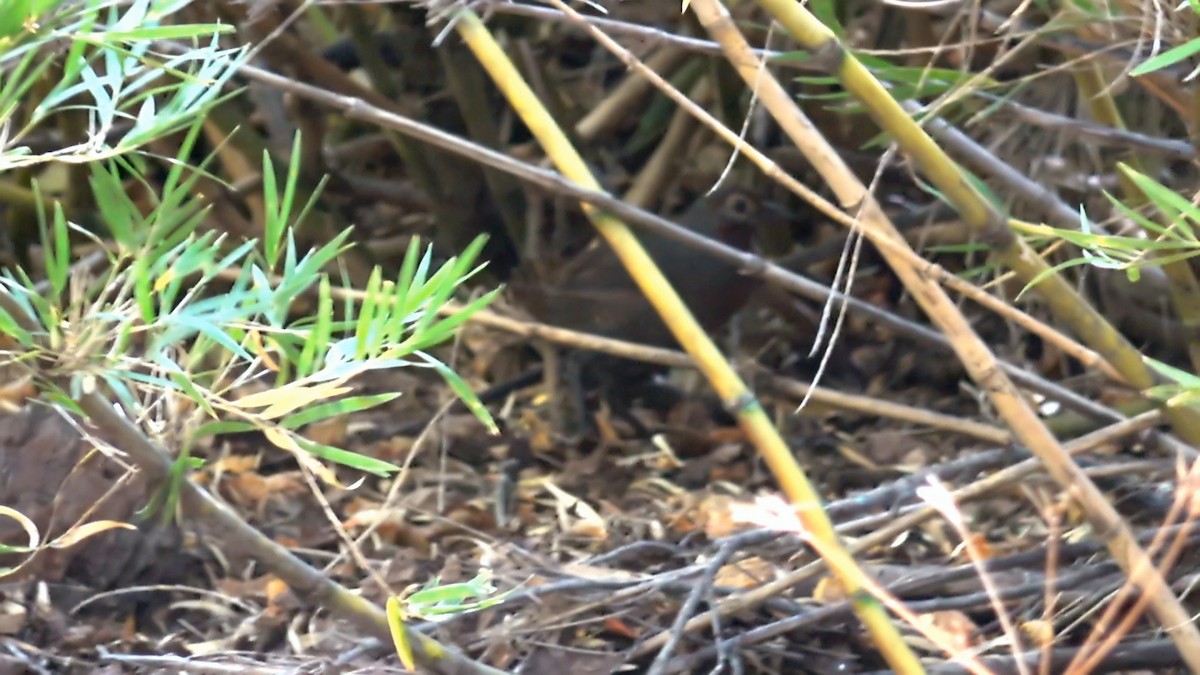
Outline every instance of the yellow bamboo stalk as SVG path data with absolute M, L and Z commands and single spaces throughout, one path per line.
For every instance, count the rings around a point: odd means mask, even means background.
M 787 0 L 759 0 L 760 4 L 851 93 L 863 103 L 871 116 L 898 144 L 955 208 L 980 241 L 990 244 L 998 260 L 1014 271 L 1025 284 L 1042 277 L 1035 289 L 1047 302 L 1055 316 L 1065 321 L 1077 336 L 1114 366 L 1132 386 L 1145 391 L 1159 383 L 1144 361 L 1140 352 L 1062 278 L 1056 274 L 1044 275 L 1049 266 L 1007 227 L 1005 218 L 980 195 L 963 172 L 905 112 L 903 108 L 857 59 L 843 49 L 833 33 L 798 3 Z M 1166 407 L 1165 413 L 1176 432 L 1190 444 L 1200 444 L 1200 417 L 1193 410 L 1181 407 Z
M 761 406 L 731 367 L 634 236 L 622 222 L 585 204 L 583 209 L 603 238 L 608 242 L 646 297 L 728 407 L 736 412 L 741 427 L 758 450 L 790 500 L 798 507 L 798 514 L 812 539 L 821 542 L 821 550 L 830 556 L 830 566 L 853 599 L 856 612 L 878 645 L 891 647 L 884 652 L 893 668 L 899 673 L 920 673 L 924 670 L 902 640 L 897 629 L 878 601 L 864 593 L 866 577 L 838 540 L 819 497 Z M 596 190 L 603 189 L 555 121 L 544 108 L 475 13 L 462 9 L 453 20 L 458 32 L 558 168 L 567 177 L 585 187 Z
M 1188 336 L 1187 345 L 1189 359 L 1194 370 L 1200 373 L 1200 343 L 1196 331 L 1200 326 L 1200 286 L 1188 260 L 1184 259 L 1162 263 L 1161 267 L 1168 281 L 1168 288 L 1173 307 Z M 1086 63 L 1076 68 L 1074 72 L 1076 83 L 1094 121 L 1114 129 L 1126 129 L 1123 117 L 1111 95 L 1111 90 L 1104 78 L 1105 70 L 1095 63 Z M 1147 204 L 1146 196 L 1126 172 L 1122 171 L 1117 174 L 1123 202 L 1131 208 L 1136 209 Z M 1137 171 L 1144 174 L 1148 173 L 1140 157 L 1134 155 L 1124 161 Z
M 945 294 L 885 246 L 880 251 L 929 316 L 953 342 L 964 366 L 989 397 L 1014 434 L 1042 461 L 1050 475 L 1077 500 L 1096 532 L 1103 536 L 1115 560 L 1150 599 L 1154 613 L 1178 647 L 1189 667 L 1200 673 L 1200 632 L 1115 508 L 1062 448 L 1002 371 L 993 356 Z M 1008 229 L 1003 218 L 982 198 L 960 170 L 912 120 L 865 67 L 842 48 L 835 36 L 800 4 L 783 0 L 759 0 L 760 4 L 839 78 L 845 88 L 865 103 L 875 120 L 892 136 L 959 211 L 966 222 L 992 243 L 1001 261 L 1009 265 L 1023 280 L 1031 280 L 1045 269 L 1045 263 Z M 1134 385 L 1146 389 L 1155 382 L 1139 353 L 1056 274 L 1037 286 L 1059 316 L 1064 318 Z M 811 126 L 803 128 L 796 122 L 804 117 L 794 103 L 790 108 L 772 112 L 786 132 L 803 134 L 797 146 L 814 151 L 811 160 L 845 204 L 861 203 L 865 232 L 874 240 L 903 242 L 864 187 L 840 163 Z M 743 52 L 730 57 L 745 79 L 752 73 L 763 82 L 763 105 L 777 98 L 790 104 L 791 98 L 771 95 L 767 90 L 779 86 L 772 77 L 745 69 L 757 61 L 742 40 Z M 1169 408 L 1165 411 L 1181 434 L 1194 443 L 1197 419 L 1193 413 Z M 712 6 L 723 12 L 716 0 L 693 0 L 693 7 Z M 824 172 L 845 171 L 845 175 Z

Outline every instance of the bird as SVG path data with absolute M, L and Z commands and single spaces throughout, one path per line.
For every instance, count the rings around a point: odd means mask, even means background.
M 676 347 L 675 339 L 608 245 L 597 240 L 545 279 L 530 281 L 514 280 L 509 285 L 513 299 L 536 320 L 555 326 L 651 346 Z M 743 306 L 760 283 L 755 278 L 742 274 L 735 266 L 664 237 L 649 233 L 638 233 L 643 246 L 705 330 L 717 331 Z M 750 191 L 737 186 L 720 189 L 695 201 L 676 221 L 692 231 L 746 251 L 752 243 L 759 207 Z

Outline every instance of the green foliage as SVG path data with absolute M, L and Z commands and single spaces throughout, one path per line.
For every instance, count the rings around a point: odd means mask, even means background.
M 38 286 L 22 268 L 0 271 L 0 292 L 9 303 L 0 307 L 0 328 L 17 343 L 0 358 L 34 376 L 47 399 L 77 412 L 76 399 L 99 390 L 122 407 L 131 420 L 155 419 L 164 406 L 171 410 L 175 444 L 183 449 L 165 490 L 149 508 L 173 512 L 179 482 L 197 465 L 188 450 L 209 435 L 258 430 L 327 482 L 336 482 L 327 461 L 382 476 L 398 469 L 389 463 L 303 437 L 304 427 L 387 403 L 404 392 L 351 396 L 350 380 L 370 370 L 414 366 L 435 369 L 490 429 L 496 425 L 463 380 L 426 351 L 450 338 L 463 321 L 495 298 L 495 291 L 469 303 L 464 311 L 443 317 L 442 309 L 478 270 L 482 238 L 455 257 L 436 265 L 431 249 L 414 239 L 399 272 L 389 280 L 376 268 L 365 291 L 336 287 L 325 272 L 348 247 L 349 229 L 314 250 L 301 251 L 292 228 L 310 212 L 321 186 L 299 202 L 300 140 L 297 136 L 286 172 L 278 176 L 275 160 L 263 154 L 264 230 L 258 241 L 237 241 L 203 226 L 209 211 L 197 188 L 213 155 L 193 166 L 204 117 L 244 58 L 243 50 L 221 50 L 216 39 L 228 26 L 167 23 L 168 18 L 189 3 L 184 0 L 49 2 L 36 0 L 0 0 L 0 128 L 9 127 L 0 150 L 0 172 L 51 161 L 88 163 L 90 187 L 107 240 L 75 224 L 57 202 L 38 212 L 46 281 Z M 37 156 L 21 145 L 21 138 L 62 111 L 86 113 L 90 138 L 80 145 Z M 151 159 L 137 151 L 147 143 L 178 132 L 181 138 L 165 177 L 151 181 Z M 85 269 L 72 262 L 72 244 L 84 236 L 103 244 L 100 263 Z M 58 79 L 43 99 L 21 108 L 22 98 L 52 72 Z M 159 54 L 153 45 L 165 40 L 191 40 L 191 48 L 181 53 Z M 305 295 L 316 299 L 316 313 L 298 317 L 294 301 Z M 138 183 L 150 200 L 135 202 L 125 187 Z M 60 60 L 45 57 L 50 46 L 66 53 Z
M 462 583 L 440 584 L 440 579 L 436 577 L 424 584 L 421 589 L 404 598 L 395 596 L 389 597 L 386 603 L 386 615 L 397 657 L 409 671 L 416 671 L 416 661 L 406 622 L 410 617 L 431 621 L 440 621 L 458 615 L 488 608 L 500 603 L 510 595 L 514 589 L 498 594 L 496 587 L 492 583 L 492 571 L 483 567 L 473 579 Z
M 496 595 L 497 588 L 492 584 L 492 571 L 484 567 L 473 579 L 462 583 L 440 584 L 440 579 L 436 577 L 424 584 L 421 589 L 403 600 L 404 610 L 407 615 L 425 620 L 438 621 L 460 614 L 485 609 L 503 601 L 513 590 Z
M 1188 371 L 1179 369 L 1155 359 L 1147 358 L 1146 362 L 1168 380 L 1171 384 L 1161 384 L 1146 391 L 1146 395 L 1163 402 L 1169 406 L 1181 406 L 1200 407 L 1200 378 Z
M 1123 270 L 1132 282 L 1139 281 L 1141 268 L 1148 265 L 1159 266 L 1200 255 L 1200 242 L 1195 233 L 1200 223 L 1200 207 L 1155 180 L 1123 164 L 1117 167 L 1139 190 L 1151 209 L 1145 212 L 1131 208 L 1115 196 L 1106 192 L 1106 197 L 1120 214 L 1139 226 L 1147 236 L 1123 236 L 1098 233 L 1084 210 L 1080 207 L 1081 231 L 1045 227 L 1044 231 L 1078 246 L 1082 257 L 1069 260 L 1038 276 L 1029 283 L 1027 289 L 1034 286 L 1048 275 L 1072 266 L 1087 265 L 1106 269 Z M 1173 406 L 1200 407 L 1200 377 L 1147 357 L 1146 361 L 1170 383 L 1152 388 L 1146 394 Z
M 844 37 L 845 30 L 838 16 L 838 4 L 832 0 L 812 0 L 808 6 L 809 9 L 817 19 L 834 33 L 839 39 Z
M 939 68 L 897 66 L 884 58 L 866 54 L 854 54 L 856 58 L 884 84 L 895 99 L 899 101 L 938 96 L 957 90 L 972 79 L 976 90 L 983 88 L 997 88 L 1001 84 L 990 78 L 982 78 L 968 71 Z M 810 100 L 843 102 L 847 111 L 860 112 L 867 110 L 860 104 L 853 101 L 849 93 L 840 89 L 839 80 L 833 76 L 814 76 L 797 76 L 796 81 L 825 88 L 835 87 L 834 91 L 823 94 L 813 94 L 803 97 Z M 811 60 L 812 56 L 803 50 L 786 54 L 781 59 L 803 62 Z
M 1082 256 L 1057 265 L 1039 275 L 1028 284 L 1032 287 L 1049 275 L 1066 268 L 1082 265 L 1125 271 L 1132 282 L 1140 278 L 1140 268 L 1145 265 L 1159 266 L 1192 257 L 1200 253 L 1200 244 L 1194 231 L 1200 220 L 1200 208 L 1154 180 L 1124 165 L 1119 165 L 1119 169 L 1134 183 L 1168 225 L 1164 226 L 1153 215 L 1148 216 L 1127 206 L 1115 196 L 1106 192 L 1106 196 L 1119 213 L 1138 225 L 1149 237 L 1099 234 L 1081 205 L 1080 210 L 1081 230 L 1046 227 L 1045 231 L 1080 248 Z
M 1162 401 L 1172 407 L 1187 406 L 1200 409 L 1200 376 L 1174 367 L 1151 358 L 1145 360 L 1158 372 L 1168 380 L 1170 384 L 1160 385 L 1152 388 L 1145 393 L 1152 398 Z
M 1159 71 L 1183 62 L 1190 62 L 1193 57 L 1200 52 L 1200 38 L 1192 38 L 1176 46 L 1159 53 L 1143 62 L 1132 69 L 1129 74 L 1133 77 L 1138 77 Z M 1186 5 L 1182 3 L 1176 3 L 1175 12 L 1183 12 L 1185 6 L 1194 14 L 1200 14 L 1200 0 L 1187 0 Z M 1120 6 L 1110 6 L 1106 4 L 1103 11 L 1120 11 Z M 1192 25 L 1194 20 L 1187 20 L 1182 25 Z M 1182 17 L 1175 20 L 1183 21 Z M 1187 78 L 1194 77 L 1194 73 Z
M 244 49 L 223 50 L 218 47 L 217 35 L 231 31 L 233 27 L 216 24 L 165 24 L 165 20 L 190 3 L 184 0 L 136 0 L 125 5 L 99 0 L 66 3 L 43 0 L 0 0 L 0 71 L 6 75 L 0 82 L 0 127 L 12 124 L 0 153 L 0 171 L 53 161 L 86 162 L 123 155 L 153 140 L 182 129 L 217 100 L 221 91 L 244 57 Z M 19 142 L 53 115 L 67 109 L 86 112 L 91 137 L 83 143 L 44 154 L 33 154 Z M 13 118 L 24 98 L 55 64 L 61 67 L 56 86 L 36 105 L 23 123 Z M 154 40 L 191 40 L 197 44 L 182 54 L 170 55 L 153 53 Z M 118 122 L 131 125 L 111 146 L 108 139 Z M 63 43 L 69 45 L 62 59 L 47 58 L 52 48 Z
M 259 429 L 279 447 L 297 454 L 327 480 L 332 475 L 308 460 L 318 458 L 383 476 L 397 469 L 394 465 L 303 438 L 297 431 L 307 424 L 380 405 L 401 394 L 344 398 L 349 380 L 367 370 L 412 366 L 433 367 L 490 427 L 491 418 L 458 376 L 424 351 L 446 340 L 469 315 L 494 299 L 495 291 L 470 303 L 463 312 L 444 318 L 437 312 L 479 268 L 476 263 L 483 239 L 435 269 L 431 250 L 414 239 L 396 280 L 383 282 L 380 268 L 375 269 L 359 305 L 343 318 L 333 317 L 332 288 L 323 269 L 345 250 L 348 230 L 317 249 L 298 256 L 293 230 L 286 219 L 306 212 L 312 201 L 297 211 L 293 203 L 300 152 L 293 152 L 285 187 L 277 187 L 269 158 L 264 158 L 264 190 L 268 207 L 264 241 L 235 244 L 215 232 L 197 230 L 206 209 L 193 195 L 197 172 L 169 176 L 151 211 L 144 216 L 122 188 L 122 179 L 140 178 L 135 163 L 114 161 L 92 163 L 92 185 L 115 245 L 105 283 L 70 289 L 71 305 L 59 304 L 68 289 L 68 228 L 59 210 L 53 227 L 43 227 L 50 296 L 33 292 L 25 277 L 7 276 L 9 291 L 33 314 L 53 344 L 74 346 L 57 359 L 74 384 L 64 395 L 73 399 L 100 379 L 137 418 L 145 398 L 180 397 L 194 403 L 201 422 L 188 440 L 235 429 Z M 313 291 L 320 297 L 317 316 L 292 317 L 292 301 Z M 232 388 L 251 381 L 269 381 L 269 389 L 230 400 Z M 183 154 L 191 150 L 199 125 L 183 141 Z M 66 325 L 63 316 L 76 317 Z

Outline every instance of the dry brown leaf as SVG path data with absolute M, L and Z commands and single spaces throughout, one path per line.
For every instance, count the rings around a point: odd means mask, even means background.
M 265 483 L 269 492 L 275 494 L 299 495 L 308 493 L 308 487 L 302 475 L 299 471 L 287 471 L 269 475 L 265 479 Z
M 704 529 L 704 533 L 710 538 L 728 537 L 739 532 L 744 532 L 753 526 L 735 517 L 736 507 L 745 502 L 729 495 L 706 495 L 696 508 L 696 519 Z
M 614 446 L 620 444 L 621 436 L 614 425 L 611 410 L 608 404 L 602 402 L 600 408 L 593 416 L 601 444 L 605 445 Z
M 973 550 L 970 555 L 978 555 L 984 560 L 991 559 L 994 555 L 994 551 L 990 543 L 982 533 L 973 532 L 969 534 L 971 547 Z M 955 557 L 963 560 L 967 560 L 971 557 L 968 554 L 967 542 L 962 542 L 955 548 Z
M 137 530 L 134 526 L 127 523 L 108 520 L 103 520 L 85 523 L 72 528 L 49 544 L 52 548 L 66 548 L 74 545 L 92 536 L 115 529 Z
M 708 475 L 709 482 L 715 482 L 722 481 L 736 485 L 745 485 L 751 478 L 751 466 L 749 462 L 737 462 L 733 463 L 723 464 L 717 463 L 712 465 Z
M 554 437 L 553 429 L 548 422 L 537 415 L 533 406 L 522 411 L 519 417 L 519 426 L 525 431 L 531 451 L 535 453 L 550 453 L 558 447 Z
M 606 631 L 614 633 L 626 638 L 637 640 L 640 636 L 640 632 L 633 628 L 626 622 L 617 617 L 607 617 L 604 621 L 604 627 Z
M 495 511 L 482 504 L 471 502 L 466 502 L 455 505 L 448 509 L 444 519 L 437 522 L 430 528 L 429 537 L 433 539 L 450 534 L 461 532 L 464 527 L 473 530 L 486 532 L 494 530 L 496 526 Z
M 265 367 L 272 372 L 279 372 L 279 365 L 271 355 L 271 350 L 267 348 L 263 342 L 262 337 L 259 331 L 252 329 L 248 334 L 249 345 L 256 356 L 260 357 Z
M 753 556 L 743 560 L 723 566 L 714 577 L 715 585 L 745 590 L 757 587 L 777 577 L 777 567 L 761 557 Z
M 224 578 L 215 579 L 214 588 L 222 594 L 239 599 L 249 599 L 265 597 L 267 584 L 271 578 L 268 574 L 248 579 Z
M 587 502 L 567 492 L 550 481 L 545 481 L 541 486 L 554 496 L 560 528 L 563 532 L 576 536 L 581 536 L 600 541 L 606 540 L 608 536 L 607 525 L 598 512 Z
M 258 470 L 262 458 L 258 455 L 229 455 L 209 464 L 207 468 L 209 473 L 216 474 L 239 474 Z
M 924 626 L 942 631 L 944 637 L 948 639 L 954 651 L 966 651 L 975 646 L 977 642 L 976 635 L 978 628 L 970 618 L 960 611 L 954 610 L 946 610 L 918 615 L 918 619 Z
M 683 496 L 682 508 L 673 516 L 669 525 L 676 533 L 687 534 L 701 528 L 709 538 L 725 537 L 748 529 L 748 525 L 734 518 L 732 507 L 739 501 L 735 497 L 723 494 L 707 494 L 698 500 L 691 494 Z
M 359 496 L 355 496 L 343 506 L 342 511 L 346 516 L 351 516 L 363 510 L 378 509 L 382 506 L 381 502 L 365 499 Z
M 136 616 L 133 614 L 128 614 L 122 623 L 122 641 L 126 643 L 131 643 L 136 639 L 138 632 L 137 627 Z
M 341 447 L 345 441 L 350 417 L 346 415 L 339 415 L 308 425 L 303 434 L 305 438 L 316 443 L 337 447 Z
M 427 528 L 420 527 L 408 521 L 402 509 L 361 508 L 342 523 L 348 531 L 357 532 L 374 525 L 374 534 L 382 540 L 395 545 L 409 547 L 423 552 L 429 550 L 431 537 Z
M 732 516 L 731 507 L 735 498 L 725 495 L 707 495 L 695 509 L 697 515 L 696 519 L 702 526 L 706 535 L 711 539 L 726 537 L 746 529 L 744 524 L 736 521 Z
M 28 612 L 25 606 L 13 600 L 6 599 L 0 602 L 0 635 L 14 635 L 25 628 Z
M 272 541 L 287 549 L 294 549 L 300 547 L 300 541 L 296 538 L 292 536 L 280 534 L 278 534 L 272 537 Z
M 37 396 L 38 391 L 33 382 L 32 376 L 23 376 L 23 377 L 7 382 L 0 386 L 0 409 L 13 413 L 18 412 L 24 404 L 26 400 Z
M 267 602 L 265 613 L 269 616 L 279 616 L 283 614 L 288 610 L 287 603 L 280 602 L 290 590 L 286 582 L 272 575 L 269 577 L 265 587 L 265 595 Z
M 245 507 L 253 507 L 258 505 L 269 495 L 264 478 L 256 473 L 243 473 L 233 475 L 224 480 L 222 484 L 227 497 L 239 505 Z
M 382 526 L 388 524 L 404 523 L 405 519 L 405 512 L 401 509 L 393 508 L 389 509 L 375 508 L 359 508 L 354 511 L 350 517 L 344 520 L 342 524 L 347 530 L 364 529 L 373 525 Z
M 1036 645 L 1041 646 L 1052 645 L 1056 638 L 1056 631 L 1052 621 L 1038 619 L 1025 622 L 1020 625 L 1020 630 L 1033 641 Z
M 825 576 L 820 579 L 816 585 L 813 592 L 813 599 L 822 604 L 828 605 L 848 601 L 848 595 L 840 580 L 831 576 Z

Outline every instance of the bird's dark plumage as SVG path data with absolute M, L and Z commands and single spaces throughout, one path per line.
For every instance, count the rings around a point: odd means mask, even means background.
M 676 346 L 674 338 L 606 243 L 598 240 L 559 269 L 553 278 L 530 283 L 514 282 L 511 286 L 513 298 L 536 319 L 548 324 L 603 336 L 657 346 Z M 650 234 L 639 234 L 644 246 L 701 324 L 709 330 L 717 330 L 742 307 L 757 284 L 756 280 L 742 274 L 733 266 L 674 241 Z M 676 221 L 698 233 L 744 249 L 751 244 L 758 207 L 750 194 L 738 188 L 726 188 L 698 201 Z

